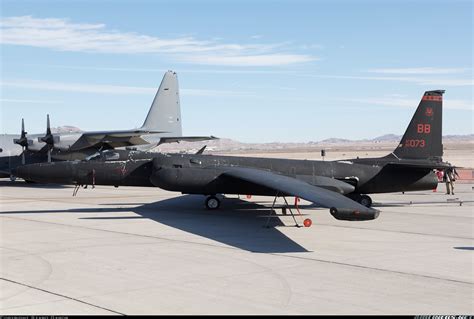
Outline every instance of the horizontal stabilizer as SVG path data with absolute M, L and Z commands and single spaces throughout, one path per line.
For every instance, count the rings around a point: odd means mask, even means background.
M 406 162 L 400 161 L 402 162 L 392 162 L 385 165 L 386 166 L 399 167 L 416 168 L 434 170 L 432 169 L 442 170 L 448 168 L 453 166 L 444 162 L 435 163 L 437 162 L 429 163 L 430 162 L 422 163 L 414 163 Z

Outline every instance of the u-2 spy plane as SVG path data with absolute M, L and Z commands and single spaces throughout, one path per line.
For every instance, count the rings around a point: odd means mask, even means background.
M 15 177 L 11 175 L 11 170 L 17 166 L 32 163 L 84 159 L 97 151 L 122 147 L 131 147 L 146 150 L 160 144 L 183 141 L 198 141 L 214 139 L 216 137 L 196 136 L 182 136 L 182 128 L 178 81 L 176 72 L 167 71 L 164 75 L 143 125 L 139 128 L 129 130 L 99 131 L 94 131 L 78 133 L 52 133 L 50 126 L 50 120 L 48 114 L 46 134 L 27 135 L 23 119 L 21 135 L 0 135 L 0 177 Z
M 437 177 L 433 170 L 446 168 L 449 164 L 442 162 L 443 149 L 442 144 L 442 98 L 444 90 L 426 91 L 400 143 L 393 152 L 384 157 L 329 161 L 300 160 L 222 156 L 195 154 L 167 154 L 136 152 L 117 153 L 118 160 L 107 161 L 107 152 L 90 161 L 76 161 L 36 164 L 19 167 L 16 173 L 19 177 L 40 182 L 80 184 L 144 186 L 156 186 L 169 191 L 174 191 L 190 194 L 201 194 L 207 196 L 205 203 L 208 209 L 218 209 L 221 203 L 216 194 L 240 194 L 263 195 L 276 197 L 294 196 L 310 201 L 321 207 L 329 208 L 331 213 L 336 219 L 354 221 L 372 220 L 378 217 L 379 211 L 372 208 L 372 199 L 366 194 L 408 191 L 430 190 L 436 187 L 438 182 Z

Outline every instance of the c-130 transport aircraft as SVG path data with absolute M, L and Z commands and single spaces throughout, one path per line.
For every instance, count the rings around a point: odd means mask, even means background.
M 47 115 L 46 135 L 36 134 L 28 135 L 25 130 L 24 121 L 22 120 L 21 135 L 0 134 L 0 177 L 11 177 L 12 181 L 16 178 L 11 173 L 12 169 L 20 165 L 43 162 L 74 160 L 82 160 L 100 150 L 119 148 L 130 148 L 147 150 L 164 143 L 170 143 L 184 141 L 199 141 L 217 139 L 212 136 L 182 136 L 182 121 L 180 104 L 178 80 L 176 72 L 167 71 L 164 75 L 142 126 L 131 130 L 118 130 L 94 131 L 75 133 L 52 133 L 50 126 L 50 119 Z
M 442 102 L 443 90 L 426 91 L 400 143 L 392 153 L 380 158 L 367 158 L 331 161 L 299 160 L 208 155 L 196 154 L 166 154 L 139 152 L 121 152 L 116 154 L 119 160 L 108 161 L 106 152 L 91 160 L 84 161 L 35 164 L 19 167 L 15 173 L 18 177 L 39 182 L 84 185 L 92 184 L 101 185 L 155 186 L 170 191 L 175 191 L 190 194 L 200 194 L 208 196 L 205 202 L 207 209 L 218 209 L 221 201 L 215 194 L 237 194 L 264 195 L 276 197 L 295 196 L 329 209 L 331 214 L 337 219 L 355 221 L 373 220 L 378 217 L 379 211 L 372 208 L 372 200 L 367 194 L 378 193 L 418 191 L 435 189 L 438 182 L 434 169 L 443 169 L 451 165 L 442 161 L 443 150 L 442 143 Z

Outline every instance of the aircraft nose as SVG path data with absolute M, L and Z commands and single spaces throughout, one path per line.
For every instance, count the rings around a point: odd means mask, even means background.
M 42 182 L 46 176 L 47 177 L 51 172 L 51 169 L 47 166 L 44 167 L 40 164 L 28 164 L 30 165 L 25 165 L 19 166 L 12 170 L 13 175 L 14 175 L 25 180 L 38 182 Z
M 29 179 L 29 165 L 21 165 L 23 166 L 18 166 L 12 169 L 11 172 L 14 176 L 25 179 L 25 180 Z

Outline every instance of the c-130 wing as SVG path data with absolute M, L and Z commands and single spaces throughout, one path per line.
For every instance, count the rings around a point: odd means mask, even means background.
M 114 131 L 92 132 L 84 132 L 79 139 L 72 144 L 69 150 L 72 151 L 77 151 L 93 147 L 99 148 L 105 146 L 112 148 L 127 146 L 150 144 L 142 138 L 143 135 L 150 134 L 165 133 L 161 131 L 135 130 L 125 130 L 123 131 Z

